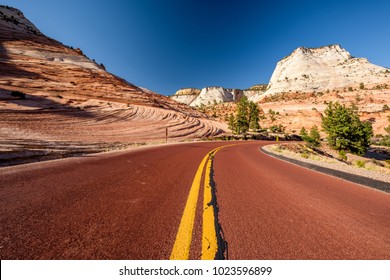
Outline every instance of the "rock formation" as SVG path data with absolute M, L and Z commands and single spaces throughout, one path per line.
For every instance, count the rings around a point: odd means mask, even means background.
M 235 99 L 231 90 L 218 87 L 211 87 L 202 89 L 201 93 L 192 96 L 192 99 L 188 101 L 190 106 L 211 105 L 204 111 L 220 120 L 226 120 L 230 114 L 235 112 L 236 104 L 221 104 L 214 106 L 214 99 L 216 103 L 237 101 L 243 94 L 250 100 L 258 102 L 263 112 L 261 123 L 262 127 L 269 128 L 281 125 L 287 133 L 298 133 L 303 126 L 309 129 L 315 124 L 321 129 L 321 118 L 328 103 L 337 101 L 348 106 L 353 104 L 358 107 L 362 120 L 368 120 L 373 124 L 374 134 L 386 134 L 384 129 L 388 124 L 387 116 L 390 116 L 390 69 L 369 63 L 367 59 L 353 57 L 344 49 L 337 44 L 318 48 L 298 48 L 289 55 L 278 62 L 268 85 L 257 85 L 245 90 L 236 90 Z
M 219 124 L 206 119 L 205 115 L 183 104 L 178 103 L 169 98 L 138 87 L 106 71 L 104 67 L 86 57 L 80 49 L 75 49 L 45 36 L 29 21 L 24 17 L 21 11 L 5 6 L 0 6 L 0 139 L 3 152 L 9 151 L 5 143 L 12 143 L 20 148 L 27 143 L 39 141 L 54 141 L 86 143 L 97 142 L 113 143 L 120 142 L 128 143 L 158 141 L 165 138 L 165 128 L 169 129 L 169 137 L 177 139 L 196 138 L 217 135 L 223 131 Z
M 266 87 L 265 85 L 257 85 L 245 90 L 237 89 L 231 89 L 220 87 L 212 86 L 201 89 L 189 88 L 182 89 L 178 91 L 173 95 L 171 97 L 173 100 L 195 107 L 207 106 L 221 103 L 230 102 L 234 102 L 238 101 L 242 96 L 246 96 L 250 100 L 254 97 L 261 95 L 265 91 Z
M 321 117 L 326 107 L 329 102 L 338 102 L 349 106 L 353 104 L 358 107 L 361 118 L 372 123 L 375 134 L 385 134 L 384 128 L 388 125 L 387 117 L 390 113 L 390 69 L 369 63 L 366 58 L 355 58 L 337 44 L 318 48 L 305 48 L 301 47 L 295 50 L 288 56 L 279 61 L 270 80 L 268 88 L 264 94 L 253 96 L 253 100 L 258 101 L 265 112 L 271 111 L 279 113 L 275 115 L 269 115 L 262 121 L 264 126 L 268 127 L 280 124 L 285 127 L 286 132 L 299 132 L 301 127 L 309 128 L 313 125 L 321 126 Z
M 220 87 L 207 87 L 202 89 L 200 93 L 197 97 L 190 105 L 191 106 L 195 106 L 199 107 L 203 105 L 210 105 L 225 102 L 229 102 L 234 101 L 234 99 L 238 96 L 239 92 L 235 90 L 230 90 Z
M 183 88 L 185 89 L 181 89 L 174 94 L 171 98 L 176 101 L 182 103 L 189 105 L 197 98 L 201 91 L 201 90 L 194 88 Z
M 354 58 L 344 49 L 337 44 L 318 48 L 307 48 L 301 47 L 295 50 L 288 56 L 279 61 L 271 77 L 265 96 L 285 92 L 306 92 L 334 90 L 342 90 L 349 87 L 358 88 L 363 84 L 364 87 L 369 88 L 382 84 L 390 82 L 390 70 L 386 68 L 372 64 L 366 58 Z M 257 99 L 262 99 L 259 95 Z

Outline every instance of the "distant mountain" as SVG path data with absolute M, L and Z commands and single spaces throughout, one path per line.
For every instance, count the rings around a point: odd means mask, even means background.
M 1 117 L 0 142 L 17 142 L 22 138 L 24 143 L 33 141 L 68 141 L 97 142 L 123 142 L 130 143 L 142 141 L 160 141 L 165 138 L 165 127 L 169 130 L 169 137 L 177 139 L 196 138 L 217 135 L 223 131 L 220 125 L 207 119 L 205 115 L 186 105 L 178 103 L 169 98 L 132 84 L 106 71 L 104 66 L 86 57 L 80 49 L 66 46 L 59 42 L 46 36 L 17 9 L 6 6 L 0 6 L 0 113 Z

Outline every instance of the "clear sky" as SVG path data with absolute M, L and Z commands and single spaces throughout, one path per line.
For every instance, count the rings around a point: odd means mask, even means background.
M 19 9 L 45 34 L 67 45 L 81 48 L 87 56 L 106 66 L 107 70 L 135 84 L 165 95 L 170 95 L 180 88 L 191 87 L 219 86 L 244 89 L 259 83 L 268 83 L 277 62 L 299 46 L 316 47 L 332 44 L 339 44 L 356 57 L 366 57 L 373 63 L 386 67 L 390 67 L 390 1 L 385 0 L 357 1 L 328 0 L 324 1 L 240 0 L 235 1 L 195 0 L 109 0 L 69 0 L 65 1 L 43 0 L 2 0 L 1 4 L 12 6 Z

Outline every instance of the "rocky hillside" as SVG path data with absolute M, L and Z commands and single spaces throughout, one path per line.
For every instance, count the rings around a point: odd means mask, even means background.
M 19 10 L 5 6 L 0 6 L 0 139 L 2 152 L 22 148 L 30 143 L 37 143 L 49 141 L 60 142 L 94 143 L 99 142 L 109 143 L 124 142 L 128 143 L 158 141 L 165 138 L 165 128 L 168 128 L 170 138 L 180 139 L 189 138 L 198 138 L 216 135 L 222 132 L 220 125 L 207 119 L 205 115 L 184 104 L 178 103 L 169 98 L 138 87 L 106 71 L 103 65 L 99 64 L 85 56 L 81 50 L 68 47 L 57 41 L 43 35 Z
M 182 103 L 189 105 L 197 98 L 201 91 L 201 90 L 194 88 L 185 88 L 177 91 L 171 98 L 176 101 Z
M 301 127 L 309 128 L 313 125 L 321 126 L 321 118 L 328 103 L 337 101 L 348 106 L 355 104 L 359 109 L 361 118 L 372 123 L 375 134 L 385 134 L 384 128 L 388 125 L 387 117 L 390 113 L 390 69 L 369 63 L 366 58 L 354 58 L 344 49 L 337 45 L 333 45 L 317 48 L 298 48 L 290 55 L 278 62 L 270 81 L 267 91 L 261 95 L 257 95 L 253 99 L 259 101 L 261 107 L 266 114 L 262 124 L 267 127 L 278 125 L 283 126 L 287 132 L 299 132 Z
M 268 85 L 258 85 L 243 91 L 238 91 L 234 99 L 231 91 L 223 88 L 205 88 L 201 92 L 197 91 L 188 104 L 192 106 L 207 105 L 203 109 L 207 114 L 221 121 L 226 121 L 231 113 L 235 113 L 236 107 L 235 101 L 239 99 L 240 94 L 247 96 L 250 100 L 258 102 L 261 109 L 261 127 L 276 130 L 282 130 L 289 133 L 298 133 L 303 126 L 309 129 L 314 125 L 321 127 L 321 119 L 328 103 L 337 101 L 348 106 L 355 104 L 359 109 L 361 118 L 372 123 L 375 134 L 386 134 L 384 129 L 388 124 L 387 118 L 390 114 L 390 70 L 384 67 L 373 65 L 363 58 L 354 58 L 344 49 L 337 45 L 333 45 L 317 48 L 299 48 L 277 63 L 275 70 Z M 216 103 L 225 102 L 220 104 L 215 104 L 214 99 Z

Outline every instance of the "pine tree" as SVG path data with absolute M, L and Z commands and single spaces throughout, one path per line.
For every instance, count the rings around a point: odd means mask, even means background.
M 236 127 L 236 119 L 233 114 L 230 114 L 229 118 L 228 119 L 228 128 L 234 133 L 236 133 L 237 128 Z
M 239 134 L 247 132 L 249 128 L 249 104 L 247 99 L 244 95 L 240 100 L 240 101 L 237 108 L 236 122 L 237 132 Z
M 316 148 L 320 146 L 320 141 L 321 139 L 319 131 L 317 126 L 315 124 L 311 129 L 309 135 L 310 138 L 309 143 L 308 143 L 311 148 Z
M 336 150 L 341 151 L 348 151 L 360 155 L 364 154 L 367 150 L 370 144 L 370 140 L 373 134 L 372 125 L 368 122 L 361 122 L 359 118 L 356 106 L 347 107 L 338 103 L 339 102 L 334 103 L 330 102 L 324 113 L 325 113 L 322 122 L 322 126 L 324 130 L 328 135 L 327 139 L 330 146 Z
M 249 128 L 253 130 L 256 130 L 260 128 L 259 121 L 259 109 L 256 103 L 255 103 L 251 101 L 249 103 Z
M 310 131 L 309 135 L 307 131 L 303 126 L 300 132 L 300 135 L 304 141 L 305 141 L 307 146 L 310 148 L 316 148 L 320 146 L 320 134 L 317 126 L 315 124 L 310 130 Z
M 307 136 L 308 136 L 307 129 L 306 131 L 305 127 L 302 127 L 300 131 L 300 134 L 299 134 L 302 138 L 302 139 Z

